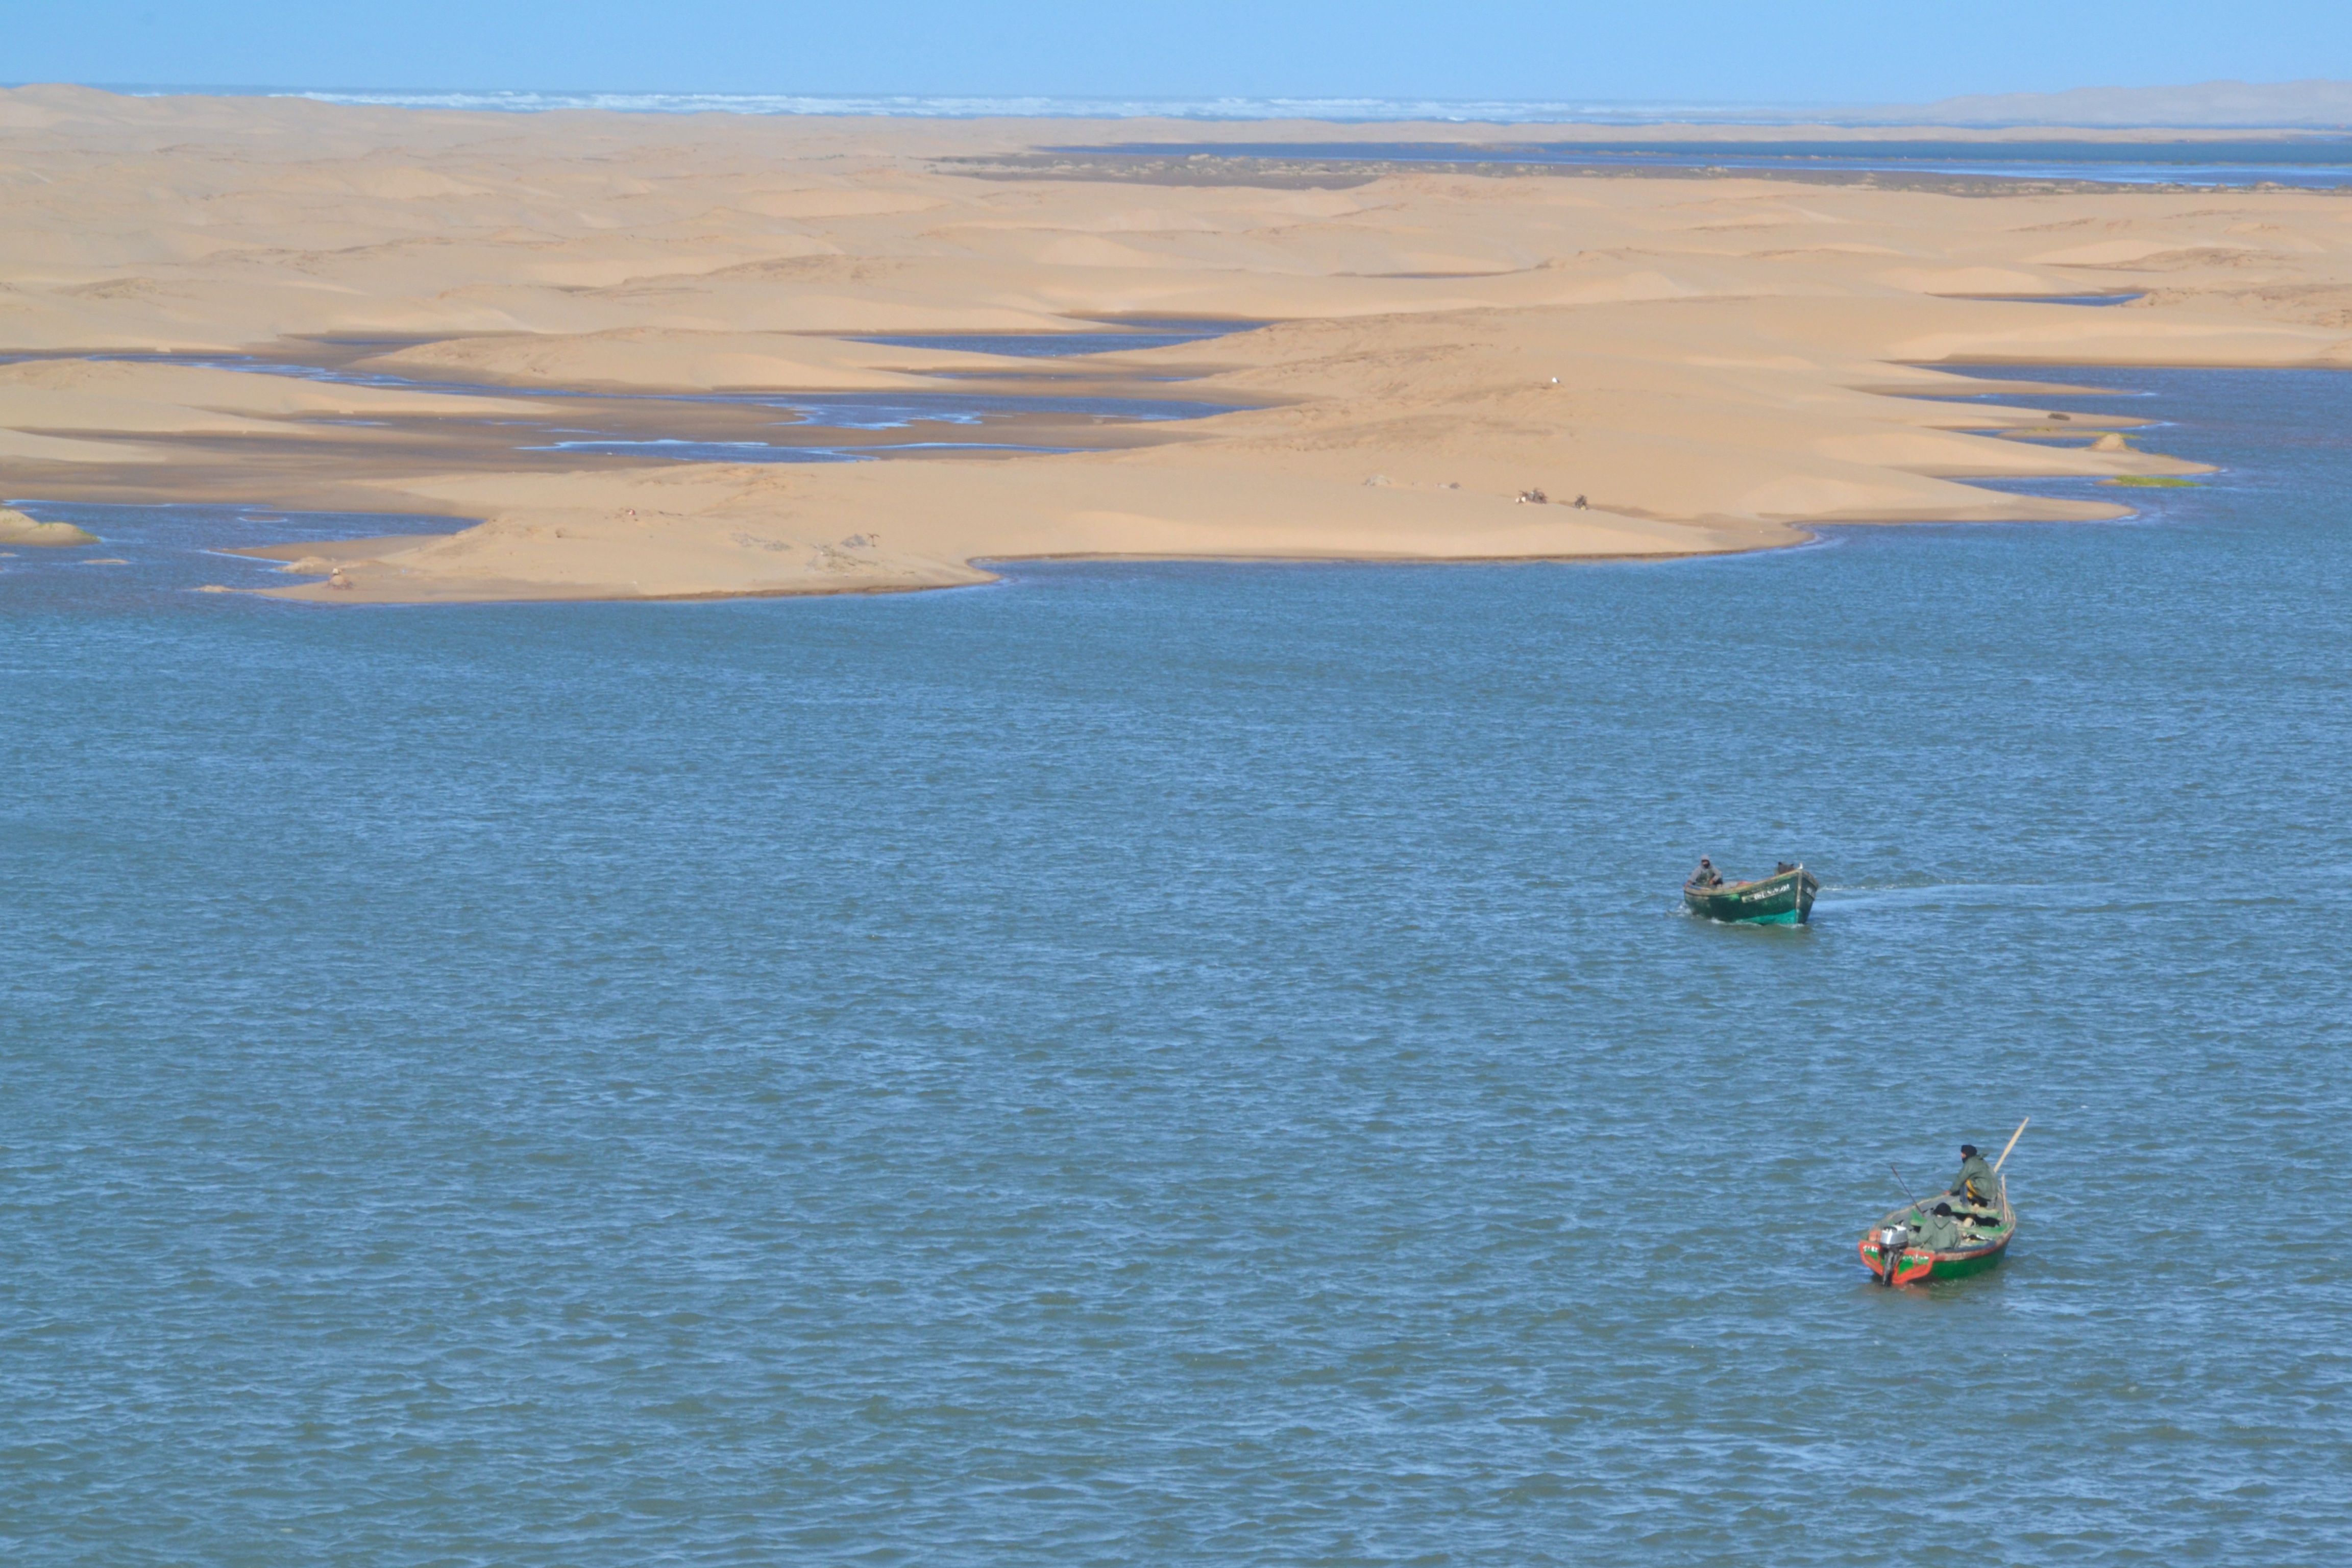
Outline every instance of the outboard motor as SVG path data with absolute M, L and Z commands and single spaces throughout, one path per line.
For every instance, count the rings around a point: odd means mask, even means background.
M 1884 1227 L 1876 1233 L 1876 1240 L 1881 1251 L 1882 1268 L 1879 1277 L 1883 1285 L 1892 1287 L 1900 1266 L 1902 1251 L 1912 1243 L 1913 1233 L 1906 1225 L 1895 1225 Z

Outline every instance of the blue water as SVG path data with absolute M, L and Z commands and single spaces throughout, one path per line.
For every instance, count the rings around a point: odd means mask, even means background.
M 861 336 L 850 341 L 889 346 L 918 347 L 940 351 L 987 353 L 1022 357 L 1058 358 L 1137 351 L 1209 341 L 1267 324 L 1253 321 L 1206 322 L 1171 319 L 1156 322 L 1129 321 L 1120 330 L 1109 329 L 1034 333 L 992 332 L 971 333 L 930 332 Z
M 2326 139 L 2102 142 L 2068 140 L 2034 142 L 1753 141 L 1489 144 L 1417 142 L 1131 143 L 1048 148 L 1049 152 L 1190 157 L 1462 163 L 1514 163 L 1586 167 L 1920 174 L 1974 178 L 2086 181 L 2127 184 L 2248 185 L 2267 184 L 2321 189 L 2352 184 L 2352 140 Z
M 1371 97 L 1256 98 L 1228 94 L 1206 98 L 876 94 L 845 95 L 470 89 L 365 90 L 213 84 L 96 84 L 137 96 L 189 94 L 299 97 L 329 102 L 527 113 L 581 109 L 625 113 L 713 113 L 1104 119 L 1141 116 L 1213 120 L 1283 120 L 1498 121 L 1559 121 L 1647 124 L 1700 121 L 1836 123 L 1884 121 L 1885 111 L 1820 105 L 1685 100 L 1390 99 Z
M 1604 565 L 1014 565 L 998 586 L 873 599 L 344 611 L 184 590 L 237 568 L 204 542 L 332 523 L 225 509 L 86 510 L 100 546 L 0 559 L 0 837 L 7 927 L 0 984 L 0 1542 L 10 1563 L 2328 1563 L 2352 1552 L 2352 1237 L 2335 1189 L 2347 1149 L 2346 795 L 2352 532 L 2341 374 L 2032 371 L 2143 394 L 2055 403 L 2166 416 L 2165 448 L 2224 466 L 2200 489 L 2097 492 L 2146 509 L 2113 525 L 1841 528 L 1812 547 L 1744 558 Z M 1870 1286 L 1853 1241 L 1893 1201 L 2032 1114 L 2010 1169 L 2025 1226 L 2001 1271 L 1919 1291 Z M 1718 928 L 1681 915 L 1674 889 L 1700 852 L 1742 872 L 1801 857 L 1828 882 L 1810 930 Z
M 1376 124 L 1386 121 L 1666 126 L 1714 123 L 1745 128 L 1842 126 L 1915 127 L 1952 107 L 1714 100 L 1507 99 L 1462 100 L 1359 96 L 1267 98 L 1232 94 L 1189 98 L 1126 96 L 706 93 L 632 90 L 291 89 L 283 84 L 89 84 L 136 96 L 216 95 L 298 97 L 335 103 L 523 113 L 580 109 L 620 113 L 715 113 L 814 115 L 1114 119 L 1144 117 L 1211 121 L 1300 120 Z M 2280 110 L 2240 128 L 2250 139 L 2276 133 Z
M 1952 297 L 2011 302 L 2035 302 L 2085 307 L 2109 307 L 2121 305 L 2146 297 L 2142 292 L 2102 292 L 2096 293 L 2067 295 L 2042 294 L 2039 295 L 1975 295 Z
M 828 463 L 961 452 L 999 454 L 1064 452 L 1075 447 L 1001 438 L 947 441 L 932 439 L 840 445 L 730 438 L 741 421 L 725 417 L 725 436 L 647 435 L 646 428 L 670 430 L 707 410 L 722 416 L 738 409 L 774 410 L 790 416 L 773 422 L 778 429 L 879 432 L 937 425 L 967 427 L 984 437 L 1017 419 L 1064 419 L 1100 426 L 1174 422 L 1237 412 L 1245 405 L 1068 389 L 1040 393 L 802 391 L 653 393 L 506 386 L 488 384 L 415 379 L 341 364 L 305 363 L 240 354 L 89 355 L 94 359 L 170 363 L 377 387 L 486 397 L 566 400 L 567 417 L 588 417 L 635 428 L 611 429 L 551 425 L 544 420 L 498 418 L 476 426 L 504 430 L 517 452 L 572 451 L 665 460 L 742 463 Z M 1242 323 L 1190 333 L 1062 334 L 1095 342 L 1056 352 L 1077 353 L 1198 341 L 1263 323 Z M 964 338 L 911 336 L 883 341 L 953 349 Z M 380 426 L 380 419 L 327 419 L 317 424 Z M 1041 347 L 1000 350 L 1034 358 L 1050 352 Z M 53 355 L 0 356 L 2 363 Z
M 952 452 L 1052 454 L 1070 451 L 1074 448 L 999 442 L 899 442 L 856 447 L 788 446 L 755 441 L 701 441 L 672 437 L 644 439 L 591 437 L 561 441 L 518 449 L 577 451 L 706 462 L 821 463 L 877 460 L 882 458 Z
M 303 363 L 242 354 L 92 354 L 91 360 L 184 365 L 397 390 L 487 397 L 583 401 L 604 405 L 639 405 L 673 413 L 679 406 L 717 405 L 773 409 L 793 414 L 798 425 L 870 431 L 901 427 L 919 422 L 977 425 L 1018 415 L 1078 416 L 1100 422 L 1159 422 L 1196 418 L 1236 411 L 1247 405 L 1076 391 L 1047 393 L 778 391 L 662 393 L 531 386 L 413 378 L 344 365 Z M 856 341 L 952 345 L 949 340 L 932 335 Z M 1197 339 L 1150 333 L 1154 344 Z M 0 364 L 39 356 L 21 355 L 0 357 Z M 1201 338 L 1226 335 L 1220 331 L 1198 333 Z M 502 420 L 524 429 L 524 421 Z

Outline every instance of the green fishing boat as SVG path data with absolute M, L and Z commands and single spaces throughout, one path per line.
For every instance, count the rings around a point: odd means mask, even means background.
M 1683 891 L 1686 905 L 1693 913 L 1725 923 L 1805 924 L 1821 885 L 1819 879 L 1801 865 L 1784 866 L 1769 877 L 1741 882 L 1726 882 L 1708 887 L 1687 882 Z
M 2018 1217 L 2000 1173 L 2031 1120 L 2022 1120 L 1990 1170 L 1998 1187 L 1996 1204 L 1958 1202 L 1957 1190 L 1942 1196 L 1956 1225 L 1928 1215 L 1938 1200 L 1924 1205 L 1915 1201 L 1886 1215 L 1861 1237 L 1860 1258 L 1880 1283 L 1892 1287 L 1964 1278 L 1993 1269 L 2000 1263 L 2018 1229 Z M 1943 1245 L 1927 1245 L 1923 1233 L 1930 1223 L 1944 1227 Z M 1980 1183 L 1974 1192 L 1981 1198 L 1984 1178 L 1969 1176 L 1969 1166 L 1962 1166 L 1963 1178 Z M 1976 1150 L 1964 1144 L 1963 1153 L 1973 1160 Z
M 1998 1215 L 1960 1215 L 1961 1242 L 1955 1247 L 1935 1248 L 1920 1244 L 1913 1226 L 1920 1211 L 1909 1204 L 1888 1214 L 1860 1240 L 1862 1261 L 1884 1285 L 1908 1285 L 1969 1277 L 1999 1266 L 2017 1231 L 2017 1216 L 2006 1195 L 2005 1184 Z

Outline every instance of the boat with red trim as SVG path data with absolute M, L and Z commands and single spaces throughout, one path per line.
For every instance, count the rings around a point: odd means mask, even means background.
M 1917 1205 L 1906 1205 L 1890 1213 L 1860 1239 L 1860 1258 L 1883 1285 L 1908 1285 L 1968 1277 L 1999 1266 L 2017 1232 L 2017 1215 L 2007 1199 L 2005 1184 L 1998 1214 L 1956 1213 L 1962 1239 L 1955 1246 L 1942 1248 L 1927 1246 L 1921 1237 L 1921 1212 Z
M 2017 1234 L 2019 1221 L 2000 1173 L 2031 1120 L 2021 1121 L 1990 1170 L 1999 1186 L 1992 1205 L 1957 1201 L 1957 1192 L 1930 1206 L 1915 1202 L 1890 1212 L 1863 1236 L 1858 1245 L 1861 1258 L 1879 1282 L 1891 1287 L 1963 1278 L 1997 1268 Z M 1973 1157 L 1976 1150 L 1964 1144 L 1962 1153 Z

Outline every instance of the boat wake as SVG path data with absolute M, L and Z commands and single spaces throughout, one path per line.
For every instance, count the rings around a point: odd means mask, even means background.
M 2028 910 L 2047 911 L 2105 912 L 2181 906 L 2215 907 L 2274 907 L 2293 901 L 2277 894 L 2246 894 L 2233 897 L 2198 888 L 2175 893 L 2152 893 L 2142 884 L 2054 884 L 1937 882 L 1893 887 L 1823 885 L 1817 908 L 1832 905 L 1837 910 L 1900 910 L 1929 906 L 1940 908 Z

